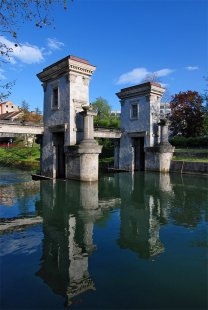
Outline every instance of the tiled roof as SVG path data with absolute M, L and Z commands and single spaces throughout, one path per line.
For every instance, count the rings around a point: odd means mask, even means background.
M 22 112 L 20 111 L 13 111 L 15 112 L 11 112 L 5 113 L 0 115 L 0 120 L 10 120 L 17 117 L 18 115 L 21 116 Z

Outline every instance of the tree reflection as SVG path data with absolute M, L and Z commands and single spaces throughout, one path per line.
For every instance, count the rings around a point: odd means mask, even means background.
M 174 199 L 174 207 L 171 212 L 171 216 L 173 219 L 175 224 L 178 225 L 188 227 L 195 227 L 201 222 L 203 213 L 207 214 L 208 187 L 208 181 L 206 177 L 200 177 L 196 175 L 194 176 L 185 176 L 181 175 L 181 176 L 173 174 L 171 177 L 171 181 L 173 185 Z

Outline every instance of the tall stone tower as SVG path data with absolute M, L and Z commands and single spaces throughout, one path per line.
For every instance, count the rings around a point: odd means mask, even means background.
M 121 125 L 122 135 L 120 143 L 119 168 L 130 171 L 135 170 L 145 170 L 145 153 L 144 151 L 145 147 L 151 147 L 157 144 L 159 140 L 158 125 L 160 110 L 160 101 L 165 89 L 158 83 L 147 82 L 145 83 L 122 89 L 117 95 L 121 103 Z
M 89 128 L 84 128 L 83 115 L 79 112 L 83 112 L 83 107 L 89 106 L 89 81 L 96 67 L 91 65 L 87 60 L 70 55 L 47 67 L 36 76 L 43 82 L 44 96 L 44 133 L 42 142 L 41 167 L 41 174 L 52 178 L 61 177 L 70 177 L 70 170 L 67 166 L 70 152 L 68 148 L 79 144 L 86 136 L 83 131 Z M 89 118 L 92 123 L 94 118 Z M 85 147 L 84 153 L 85 155 L 87 150 Z M 77 175 L 75 178 L 79 179 L 79 175 Z M 98 157 L 99 152 L 95 154 Z M 73 150 L 73 152 L 73 158 L 75 155 Z M 77 154 L 78 157 L 83 156 Z

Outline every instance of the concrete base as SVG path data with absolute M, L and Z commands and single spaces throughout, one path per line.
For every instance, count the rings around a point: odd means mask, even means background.
M 84 142 L 79 145 L 75 146 L 70 146 L 65 150 L 66 158 L 66 178 L 70 179 L 74 179 L 82 181 L 97 181 L 98 177 L 99 161 L 98 162 L 99 153 L 101 153 L 102 146 L 100 146 L 96 143 L 86 143 Z
M 170 168 L 170 164 L 173 156 L 174 148 L 168 143 L 162 143 L 157 146 L 151 147 L 146 147 L 145 150 L 145 170 L 148 171 L 168 172 L 169 172 Z

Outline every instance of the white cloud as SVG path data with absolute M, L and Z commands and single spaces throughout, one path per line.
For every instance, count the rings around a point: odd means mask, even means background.
M 149 75 L 150 71 L 149 73 L 146 68 L 136 68 L 131 71 L 123 74 L 118 78 L 117 84 L 137 83 L 141 82 L 145 77 Z
M 22 63 L 29 64 L 39 63 L 44 60 L 43 54 L 41 49 L 35 45 L 32 45 L 28 43 L 22 44 L 17 45 L 19 46 L 15 46 L 15 43 L 6 39 L 6 38 L 2 36 L 1 35 L 0 40 L 1 43 L 6 45 L 7 47 L 12 49 L 12 51 L 13 52 L 9 53 L 10 57 L 10 62 L 14 64 L 15 64 L 17 60 L 21 61 Z
M 60 50 L 64 45 L 64 43 L 60 41 L 58 41 L 58 40 L 54 38 L 55 39 L 49 38 L 47 39 L 48 43 L 47 44 L 50 49 L 55 50 Z
M 187 69 L 189 71 L 199 70 L 199 67 L 197 66 L 188 66 L 184 68 Z
M 163 69 L 153 72 L 148 71 L 146 68 L 136 68 L 131 71 L 123 74 L 118 78 L 117 84 L 125 84 L 132 83 L 132 84 L 136 83 L 140 83 L 147 78 L 152 76 L 159 77 L 163 77 L 168 75 L 172 73 L 174 71 L 172 70 L 167 68 Z
M 167 69 L 162 69 L 155 72 L 154 73 L 157 77 L 161 77 L 166 76 L 172 73 L 174 71 L 170 69 L 165 68 Z
M 0 80 L 5 80 L 6 78 L 4 74 L 4 70 L 2 69 L 0 69 Z
M 168 88 L 169 84 L 165 83 L 160 83 L 161 86 L 165 88 Z

